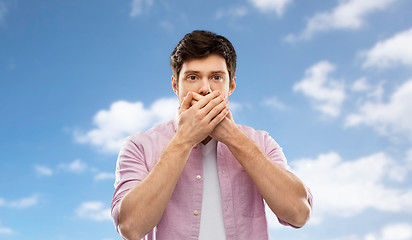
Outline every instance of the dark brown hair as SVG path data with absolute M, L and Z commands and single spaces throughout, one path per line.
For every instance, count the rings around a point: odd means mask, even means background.
M 232 80 L 235 75 L 236 65 L 236 53 L 234 48 L 230 41 L 226 38 L 220 35 L 207 31 L 196 30 L 192 32 L 187 34 L 183 38 L 177 45 L 171 55 L 170 63 L 173 73 L 178 83 L 178 79 L 183 63 L 188 60 L 193 59 L 199 59 L 207 57 L 212 54 L 216 54 L 219 55 L 225 59 L 229 75 L 231 85 Z

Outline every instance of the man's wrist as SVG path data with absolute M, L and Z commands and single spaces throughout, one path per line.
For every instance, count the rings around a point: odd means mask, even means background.
M 220 140 L 221 142 L 228 146 L 233 145 L 237 145 L 237 142 L 242 138 L 244 134 L 239 127 L 235 124 L 234 123 L 234 127 L 230 130 L 232 131 L 228 131 L 229 134 L 224 137 L 224 138 Z
M 193 143 L 189 138 L 182 136 L 178 130 L 173 138 L 172 138 L 171 142 L 173 142 L 173 144 L 178 146 L 179 147 L 183 150 L 191 150 L 196 144 L 197 143 Z

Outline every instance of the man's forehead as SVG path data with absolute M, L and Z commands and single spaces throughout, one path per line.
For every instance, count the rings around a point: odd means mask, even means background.
M 194 59 L 189 61 L 184 62 L 181 69 L 181 73 L 185 74 L 190 73 L 198 73 L 198 74 L 202 73 L 206 74 L 207 73 L 221 73 L 225 74 L 229 72 L 227 68 L 226 63 L 223 58 L 221 62 L 220 59 Z

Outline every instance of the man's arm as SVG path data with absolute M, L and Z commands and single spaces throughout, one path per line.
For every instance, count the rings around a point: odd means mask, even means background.
M 163 151 L 158 161 L 146 178 L 142 181 L 127 194 L 124 197 L 121 203 L 119 213 L 119 226 L 120 234 L 126 239 L 141 239 L 148 232 L 159 222 L 168 203 L 191 151 L 193 147 L 207 137 L 219 123 L 224 119 L 228 112 L 227 103 L 221 95 L 217 91 L 210 94 L 201 101 L 199 101 L 193 106 L 190 107 L 193 95 L 191 91 L 183 101 L 180 110 L 180 117 L 178 129 L 175 135 Z
M 211 134 L 212 138 L 222 142 L 226 145 L 248 174 L 257 187 L 262 196 L 270 208 L 279 218 L 295 227 L 301 227 L 306 223 L 310 216 L 311 209 L 309 205 L 307 191 L 303 183 L 294 175 L 288 172 L 277 165 L 266 156 L 256 144 L 256 143 L 240 130 L 229 113 L 227 117 L 219 123 L 219 124 Z
M 295 227 L 301 227 L 306 223 L 310 216 L 311 212 L 311 208 L 309 204 L 308 195 L 306 188 L 299 178 L 287 171 L 283 169 L 268 158 L 266 154 L 262 152 L 255 142 L 251 139 L 239 129 L 234 121 L 230 111 L 228 115 L 219 123 L 210 135 L 214 139 L 223 143 L 226 145 L 254 182 L 263 198 L 271 209 L 279 218 Z M 193 105 L 205 98 L 198 94 L 194 94 L 191 104 Z

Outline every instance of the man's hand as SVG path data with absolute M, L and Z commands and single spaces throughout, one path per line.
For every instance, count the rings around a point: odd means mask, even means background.
M 194 146 L 208 137 L 220 122 L 224 120 L 229 111 L 227 107 L 228 102 L 225 99 L 223 95 L 221 95 L 219 91 L 215 91 L 203 97 L 199 98 L 200 97 L 195 98 L 195 93 L 189 92 L 187 96 L 182 101 L 179 113 L 180 116 L 177 134 L 188 142 L 192 146 Z
M 231 113 L 230 110 L 226 116 L 215 128 L 211 133 L 210 136 L 214 139 L 218 141 L 222 142 L 226 144 L 232 137 L 234 132 L 239 129 L 234 121 Z
M 230 136 L 231 137 L 235 130 L 239 130 L 236 124 L 233 119 L 233 117 L 229 109 L 228 112 L 226 116 L 220 121 L 209 135 L 214 139 L 218 141 L 220 141 L 224 143 L 229 140 Z M 211 94 L 204 96 L 196 93 L 192 93 L 193 95 L 191 102 L 191 105 L 195 106 L 198 102 L 203 101 Z M 228 103 L 227 98 L 226 100 L 225 99 L 227 105 Z

